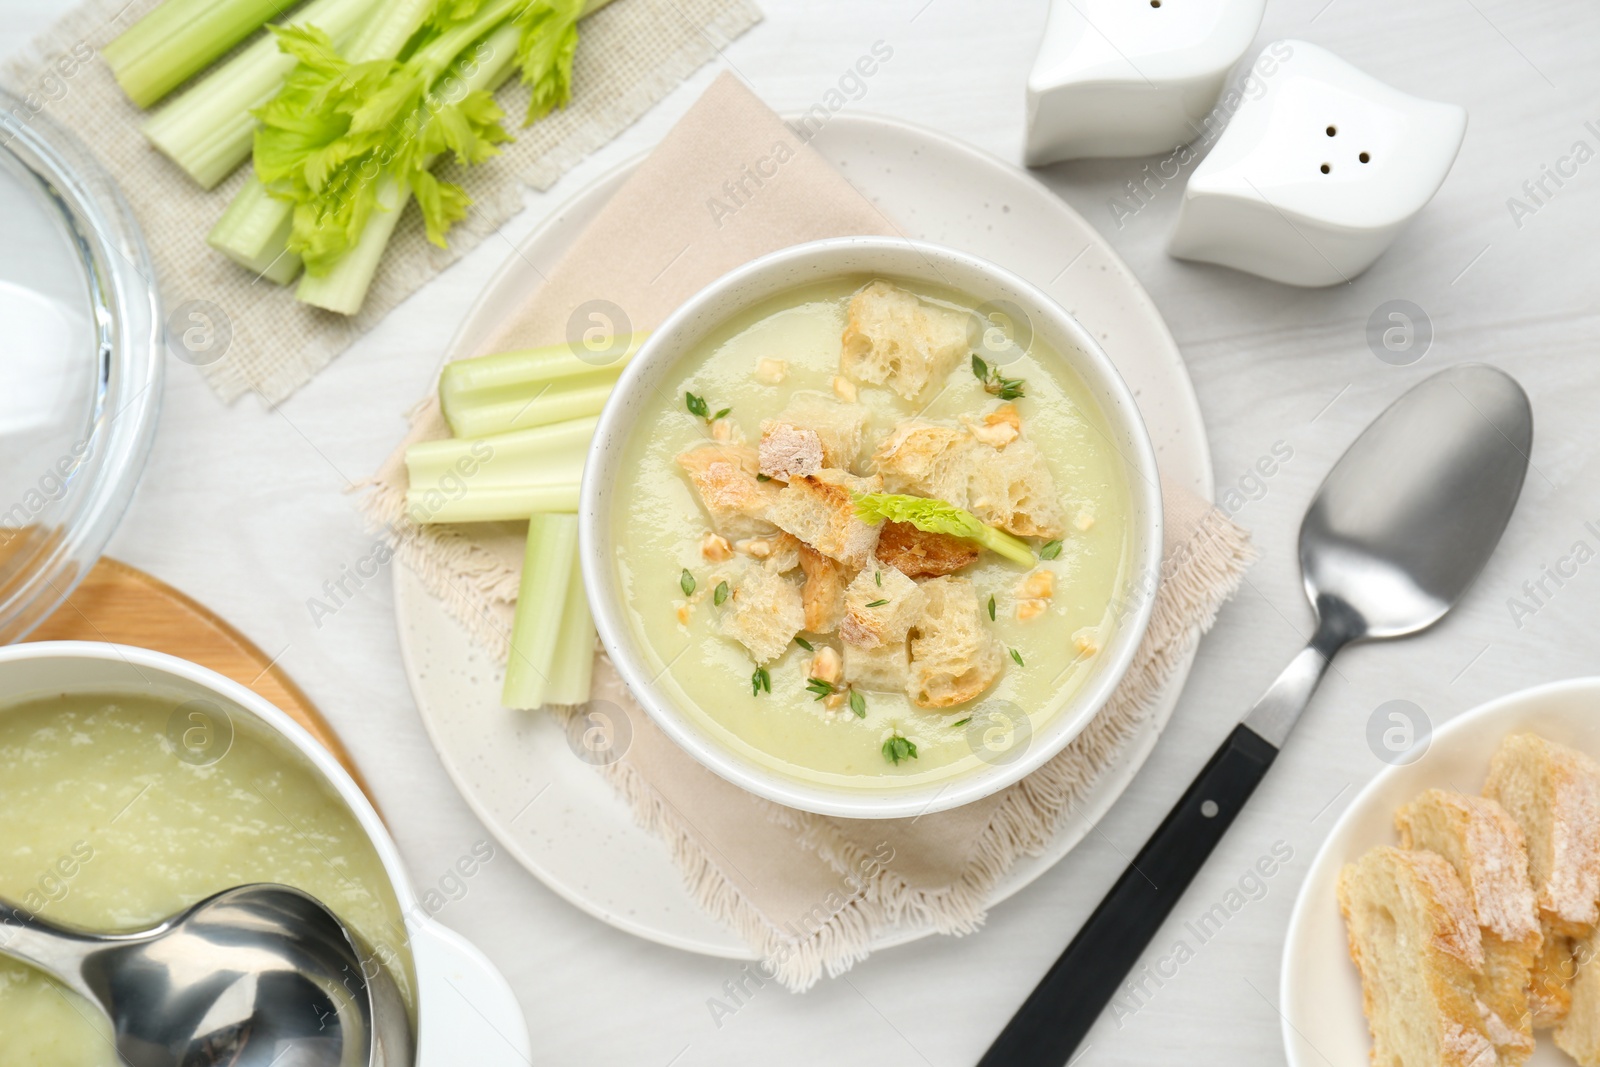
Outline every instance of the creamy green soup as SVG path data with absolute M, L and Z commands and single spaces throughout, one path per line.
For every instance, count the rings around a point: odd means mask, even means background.
M 233 716 L 234 737 L 221 756 L 180 757 L 173 735 L 212 724 L 183 716 L 173 725 L 178 702 L 145 696 L 75 694 L 42 699 L 0 711 L 0 896 L 54 922 L 107 931 L 146 927 L 219 890 L 252 882 L 281 882 L 310 892 L 359 932 L 391 966 L 403 990 L 414 988 L 401 913 L 381 862 L 354 815 L 298 754 L 240 716 Z M 9 1067 L 110 1067 L 120 1062 L 111 1043 L 109 1025 L 96 1009 L 25 965 L 0 958 L 0 1062 Z
M 1025 396 L 1015 401 L 1025 435 L 1043 451 L 1068 522 L 1057 555 L 1036 565 L 1053 577 L 1053 592 L 1040 612 L 1023 611 L 1021 584 L 1034 570 L 986 552 L 957 575 L 970 580 L 986 608 L 993 597 L 992 631 L 1008 652 L 999 679 L 964 708 L 918 708 L 904 692 L 863 692 L 864 715 L 817 700 L 806 687 L 814 656 L 797 642 L 766 667 L 771 689 L 753 693 L 753 660 L 747 649 L 719 632 L 715 589 L 741 561 L 710 563 L 701 550 L 709 520 L 675 456 L 707 440 L 707 420 L 687 409 L 685 393 L 704 399 L 711 416 L 725 408 L 747 442 L 758 441 L 762 420 L 774 418 L 798 389 L 834 394 L 849 299 L 867 278 L 849 278 L 793 291 L 758 305 L 719 328 L 669 375 L 626 444 L 614 526 L 617 572 L 634 630 L 668 693 L 717 741 L 735 753 L 806 782 L 865 789 L 946 779 L 1006 757 L 1006 747 L 1040 728 L 1083 683 L 1112 634 L 1114 599 L 1130 564 L 1129 493 L 1125 471 L 1104 417 L 1083 381 L 1060 358 L 1037 341 L 1003 368 L 1005 376 L 1025 381 Z M 858 402 L 868 410 L 865 443 L 853 473 L 871 474 L 873 447 L 903 420 L 916 416 L 943 422 L 992 409 L 996 402 L 964 358 L 943 381 L 935 381 L 912 403 L 886 387 L 858 386 Z M 974 300 L 907 282 L 896 282 L 926 299 L 971 309 Z M 1002 719 L 1027 718 L 1014 735 L 974 734 L 998 709 Z M 917 757 L 890 763 L 883 744 L 898 735 L 914 743 Z M 812 647 L 839 646 L 839 635 L 800 634 Z M 765 359 L 786 364 L 782 381 L 774 382 Z M 694 578 L 695 593 L 686 596 L 680 585 L 684 569 Z

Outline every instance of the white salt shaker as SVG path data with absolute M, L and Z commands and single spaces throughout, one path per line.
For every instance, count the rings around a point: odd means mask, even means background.
M 1294 286 L 1321 286 L 1350 281 L 1388 248 L 1402 226 L 1428 203 L 1442 183 L 1462 144 L 1467 116 L 1463 107 L 1412 97 L 1381 82 L 1324 49 L 1299 40 L 1285 40 L 1267 46 L 1280 59 L 1273 74 L 1259 79 L 1265 90 L 1244 99 L 1211 152 L 1190 177 L 1168 251 L 1175 257 L 1216 263 Z
M 1167 151 L 1194 140 L 1201 133 L 1201 122 L 1216 104 L 1228 71 L 1248 48 L 1261 22 L 1266 0 L 1053 0 L 1039 50 L 1027 83 L 1027 164 L 1034 165 L 1075 158 L 1140 156 Z

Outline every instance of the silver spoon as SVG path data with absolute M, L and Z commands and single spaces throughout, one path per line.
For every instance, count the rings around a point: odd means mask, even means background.
M 1489 366 L 1468 363 L 1433 375 L 1397 400 L 1353 443 L 1322 484 L 1301 525 L 1299 551 L 1305 587 L 1318 621 L 1311 641 L 1238 724 L 980 1061 L 980 1067 L 1058 1067 L 1067 1061 L 1157 932 L 1271 765 L 1336 653 L 1350 642 L 1405 636 L 1432 626 L 1457 602 L 1483 568 L 1509 520 L 1524 481 L 1532 439 L 1532 412 L 1525 393 L 1511 377 Z
M 410 1019 L 394 979 L 361 942 L 315 898 L 285 885 L 257 884 L 222 891 L 146 931 L 98 935 L 47 923 L 22 909 L 0 903 L 0 952 L 40 968 L 103 1010 L 112 1021 L 117 1052 L 129 1067 L 407 1067 L 415 1060 Z

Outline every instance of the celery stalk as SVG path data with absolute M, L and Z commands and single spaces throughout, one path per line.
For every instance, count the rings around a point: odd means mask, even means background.
M 167 0 L 103 48 L 102 53 L 123 91 L 138 107 L 149 107 L 277 15 L 284 5 L 277 0 Z
M 409 187 L 385 172 L 377 196 L 377 202 L 354 247 L 348 251 L 322 276 L 306 273 L 296 290 L 296 298 L 302 302 L 344 315 L 354 315 L 361 307 L 389 241 L 412 195 Z M 462 65 L 460 77 L 463 94 L 479 90 L 492 90 L 500 85 L 514 69 L 521 29 L 513 22 L 499 28 L 483 40 L 488 60 Z
M 213 188 L 249 156 L 257 119 L 249 113 L 273 97 L 296 60 L 280 51 L 276 40 L 268 35 L 245 48 L 237 57 L 195 85 L 151 117 L 143 125 L 144 136 L 206 189 Z M 295 26 L 313 25 L 325 31 L 337 43 L 347 43 L 374 6 L 377 0 L 313 0 L 288 21 Z
M 302 259 L 286 249 L 293 222 L 293 203 L 272 196 L 258 179 L 252 176 L 234 197 L 227 210 L 208 235 L 207 243 L 251 272 L 285 285 L 301 272 Z M 396 57 L 434 9 L 437 0 L 404 0 L 403 4 L 392 6 L 365 20 L 349 46 L 349 58 L 357 63 Z
M 502 694 L 502 703 L 509 708 L 538 708 L 545 704 L 569 586 L 573 583 L 579 526 L 574 515 L 535 515 L 530 519 L 523 567 Z
M 286 286 L 299 274 L 302 264 L 300 257 L 287 249 L 287 240 L 292 223 L 292 205 L 271 196 L 261 182 L 252 175 L 247 180 L 206 238 L 208 244 L 257 276 Z
M 456 437 L 476 438 L 576 419 L 599 414 L 615 385 L 615 376 L 602 372 L 587 377 L 559 380 L 520 395 L 462 408 L 446 415 L 447 421 Z
M 443 489 L 410 489 L 407 493 L 407 512 L 412 521 L 420 523 L 464 523 L 519 520 L 534 514 L 553 513 L 576 513 L 580 487 L 578 482 L 564 484 L 467 487 L 464 491 L 457 487 L 454 495 Z
M 488 437 L 468 440 L 452 438 L 415 443 L 407 448 L 405 458 L 412 487 L 435 482 L 452 473 L 475 484 L 545 484 L 578 480 L 587 448 L 593 436 L 598 419 L 589 417 Z M 547 470 L 564 471 L 570 468 L 573 476 L 548 477 Z
M 584 704 L 590 699 L 596 635 L 592 620 L 575 544 L 566 601 L 561 614 L 558 634 L 544 699 L 547 704 L 572 706 Z
M 532 395 L 544 383 L 603 372 L 618 373 L 632 360 L 648 333 L 613 338 L 612 346 L 620 340 L 627 346 L 622 353 L 603 365 L 586 359 L 570 343 L 509 351 L 450 362 L 442 370 L 439 387 L 440 402 L 448 420 L 450 412 L 493 400 Z

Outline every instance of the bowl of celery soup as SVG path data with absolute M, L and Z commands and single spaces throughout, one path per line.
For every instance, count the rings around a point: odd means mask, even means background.
M 581 559 L 596 625 L 607 652 L 654 723 L 705 766 L 741 787 L 788 806 L 845 817 L 903 817 L 965 804 L 1019 780 L 1061 750 L 1095 716 L 1125 672 L 1146 625 L 1160 562 L 1161 504 L 1153 452 L 1131 393 L 1094 339 L 1065 310 L 1029 283 L 983 260 L 937 246 L 884 238 L 841 238 L 793 247 L 747 264 L 702 290 L 655 332 L 626 371 L 602 415 L 586 466 L 580 505 Z
M 93 642 L 45 642 L 0 648 L 0 843 L 0 899 L 49 921 L 105 932 L 147 927 L 224 888 L 255 882 L 281 882 L 311 893 L 353 928 L 400 985 L 418 1029 L 417 1064 L 524 1064 L 529 1056 L 524 1018 L 506 982 L 480 952 L 431 918 L 440 905 L 438 890 L 413 891 L 389 832 L 350 775 L 298 724 L 255 693 L 202 667 L 157 652 Z M 108 1021 L 95 1008 L 29 966 L 0 956 L 0 1061 L 58 1067 L 112 1067 L 118 1062 Z

